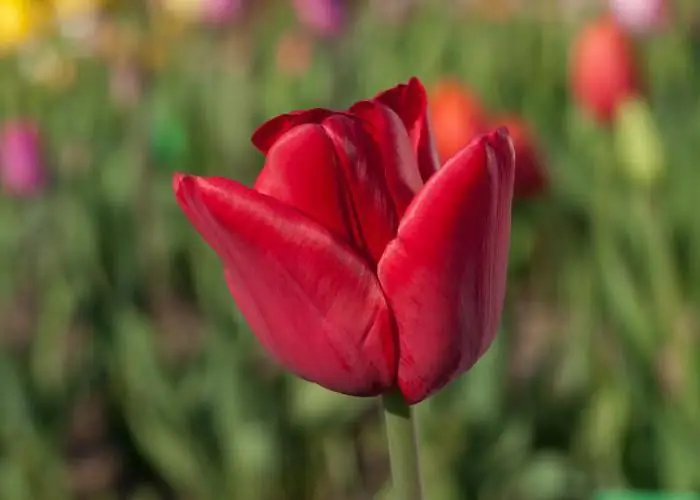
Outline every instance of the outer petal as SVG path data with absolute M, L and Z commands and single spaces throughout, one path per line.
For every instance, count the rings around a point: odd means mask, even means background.
M 426 90 L 420 81 L 414 77 L 405 84 L 401 84 L 376 96 L 374 100 L 381 103 L 390 108 L 400 117 L 410 136 L 416 154 L 421 175 L 425 182 L 439 169 L 440 164 L 428 118 L 428 103 Z
M 244 317 L 265 348 L 286 368 L 304 378 L 332 390 L 348 394 L 366 396 L 380 393 L 395 384 L 396 358 L 392 319 L 377 280 L 364 261 L 327 231 L 295 210 L 273 199 L 225 178 L 203 178 L 177 175 L 174 179 L 174 188 L 179 204 L 192 223 L 223 261 L 230 290 Z
M 280 137 L 268 152 L 266 164 L 255 185 L 256 190 L 293 206 L 345 239 L 376 265 L 389 242 L 395 236 L 399 219 L 386 179 L 380 150 L 363 127 L 359 118 L 342 114 L 336 114 L 326 118 L 319 124 L 308 124 L 298 125 Z
M 397 238 L 389 245 L 378 267 L 379 278 L 396 319 L 399 338 L 399 354 L 398 385 L 409 403 L 419 402 L 471 367 L 488 348 L 498 327 L 505 291 L 514 177 L 514 156 L 512 144 L 506 132 L 500 131 L 477 139 L 449 162 L 430 180 L 412 203 L 400 225 Z

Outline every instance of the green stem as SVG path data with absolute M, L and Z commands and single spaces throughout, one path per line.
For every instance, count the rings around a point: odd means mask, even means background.
M 411 409 L 406 403 L 399 391 L 386 394 L 382 397 L 386 426 L 386 432 L 388 444 L 391 469 L 392 482 L 391 499 L 396 500 L 423 500 L 416 433 Z

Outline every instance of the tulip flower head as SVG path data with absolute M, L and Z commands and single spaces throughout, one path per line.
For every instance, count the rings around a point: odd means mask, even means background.
M 5 124 L 0 132 L 0 180 L 4 192 L 14 196 L 23 197 L 39 194 L 43 189 L 47 181 L 39 131 L 32 123 L 20 121 L 13 121 Z
M 478 135 L 484 132 L 488 128 L 484 110 L 476 95 L 456 80 L 446 79 L 439 82 L 433 89 L 431 93 L 430 118 L 435 134 L 436 147 L 440 158 L 443 162 L 450 158 Z
M 618 23 L 613 19 L 605 17 L 586 26 L 577 39 L 571 55 L 570 78 L 574 96 L 580 105 L 592 116 L 604 123 L 610 123 L 614 118 L 617 110 L 621 103 L 637 94 L 640 89 L 638 70 L 632 41 Z
M 321 36 L 328 37 L 337 35 L 343 29 L 346 19 L 346 6 L 344 0 L 293 0 L 293 5 L 300 22 L 312 31 Z
M 505 290 L 515 166 L 513 146 L 507 132 L 500 130 L 477 137 L 440 168 L 428 124 L 426 91 L 416 78 L 342 111 L 319 109 L 291 112 L 266 122 L 253 134 L 252 143 L 267 157 L 264 166 L 252 189 L 230 179 L 175 174 L 174 195 L 187 218 L 220 258 L 230 292 L 251 329 L 268 352 L 284 367 L 301 377 L 339 393 L 370 397 L 399 389 L 408 404 L 418 403 L 470 368 L 486 352 L 498 328 Z
M 644 34 L 653 31 L 663 25 L 666 20 L 668 12 L 668 4 L 667 0 L 610 0 L 610 9 L 616 20 L 623 26 L 633 33 L 638 34 Z

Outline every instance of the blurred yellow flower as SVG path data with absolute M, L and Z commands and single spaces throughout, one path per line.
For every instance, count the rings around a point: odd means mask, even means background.
M 160 0 L 161 7 L 171 14 L 186 21 L 196 21 L 200 19 L 203 13 L 203 4 L 202 0 Z
M 41 17 L 38 10 L 37 2 L 30 0 L 0 0 L 0 51 L 13 48 L 27 40 L 39 26 Z
M 624 172 L 630 180 L 642 188 L 652 188 L 664 173 L 666 164 L 664 145 L 654 117 L 647 103 L 640 99 L 628 99 L 621 104 L 615 124 L 615 142 Z
M 94 12 L 98 11 L 103 2 L 99 0 L 53 0 L 53 9 L 56 16 L 60 18 L 61 17 Z

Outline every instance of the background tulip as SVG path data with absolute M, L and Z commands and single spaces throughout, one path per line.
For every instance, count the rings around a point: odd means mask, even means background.
M 240 14 L 244 6 L 244 0 L 203 0 L 203 17 L 204 21 L 214 25 L 224 24 L 233 20 Z
M 293 0 L 293 4 L 298 18 L 301 23 L 313 31 L 322 36 L 333 36 L 338 34 L 342 29 L 346 21 L 346 6 L 344 0 Z
M 663 142 L 660 138 L 658 127 L 646 102 L 642 100 L 629 100 L 622 105 L 614 128 L 616 149 L 625 173 L 631 182 L 644 189 L 652 188 L 664 174 L 666 159 Z
M 12 195 L 21 196 L 29 196 L 37 194 L 43 190 L 47 181 L 40 136 L 38 129 L 31 122 L 23 121 L 14 121 L 4 124 L 0 133 L 0 178 L 4 191 Z
M 542 155 L 536 142 L 530 127 L 522 118 L 511 114 L 492 120 L 494 126 L 507 128 L 514 145 L 516 163 L 514 193 L 515 198 L 527 198 L 540 195 L 547 185 L 547 173 L 542 162 Z
M 447 79 L 439 82 L 432 90 L 430 97 L 430 119 L 434 130 L 436 147 L 441 161 L 445 162 L 455 154 L 475 137 L 486 129 L 487 122 L 484 111 L 477 97 L 463 85 L 454 79 Z
M 633 44 L 624 31 L 612 18 L 605 17 L 587 25 L 579 35 L 572 50 L 570 64 L 570 78 L 573 94 L 580 105 L 593 116 L 603 122 L 608 122 L 613 118 L 617 108 L 621 102 L 637 94 L 640 90 L 639 74 L 635 59 Z
M 633 33 L 642 34 L 652 31 L 661 26 L 666 20 L 668 13 L 669 6 L 667 0 L 610 0 L 610 9 L 615 18 L 620 24 Z

